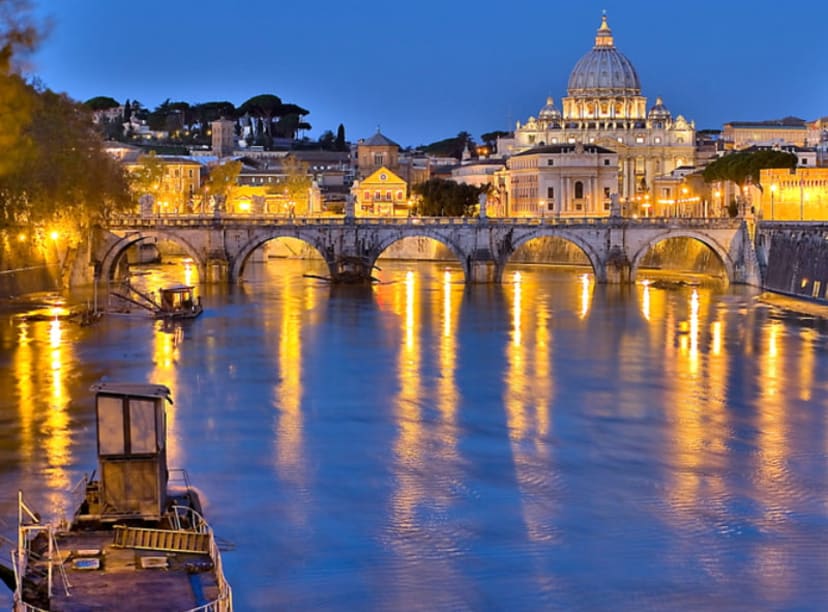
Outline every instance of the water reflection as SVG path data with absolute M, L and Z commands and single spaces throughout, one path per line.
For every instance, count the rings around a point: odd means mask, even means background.
M 456 265 L 383 263 L 383 283 L 358 294 L 336 293 L 302 276 L 304 262 L 279 261 L 242 290 L 210 285 L 206 315 L 178 331 L 164 331 L 148 321 L 113 319 L 83 330 L 63 322 L 11 322 L 0 329 L 8 369 L 0 402 L 0 482 L 3 491 L 33 488 L 41 499 L 72 483 L 75 464 L 94 456 L 85 375 L 128 373 L 134 379 L 162 377 L 180 391 L 198 390 L 196 411 L 173 405 L 171 453 L 198 470 L 218 533 L 238 546 L 224 557 L 239 609 L 612 609 L 629 600 L 646 609 L 712 609 L 719 607 L 821 609 L 828 600 L 824 577 L 826 466 L 825 336 L 818 327 L 757 305 L 746 290 L 641 283 L 632 289 L 601 286 L 580 273 L 523 265 L 500 286 L 465 288 Z M 251 529 L 251 507 L 268 519 Z
M 524 523 L 529 541 L 549 541 L 553 536 L 550 524 L 554 517 L 554 507 L 549 503 L 548 488 L 555 469 L 550 465 L 549 427 L 554 379 L 551 362 L 550 308 L 534 277 L 528 275 L 528 282 L 521 273 L 516 273 L 512 284 L 507 288 L 511 290 L 511 339 L 506 348 L 507 369 L 504 374 L 504 403 L 516 478 L 519 488 Z M 524 340 L 524 328 L 534 336 Z

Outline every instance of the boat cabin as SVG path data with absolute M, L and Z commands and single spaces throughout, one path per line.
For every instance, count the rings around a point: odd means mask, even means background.
M 160 289 L 160 315 L 173 315 L 181 313 L 193 313 L 201 308 L 200 301 L 197 301 L 194 296 L 194 286 L 179 285 Z
M 159 520 L 165 511 L 167 503 L 166 495 L 168 478 L 166 451 L 166 429 L 165 402 L 172 402 L 170 389 L 163 385 L 100 382 L 94 385 L 98 438 L 99 480 L 89 484 L 97 489 L 87 490 L 87 513 L 103 521 L 111 520 L 134 519 L 150 521 Z

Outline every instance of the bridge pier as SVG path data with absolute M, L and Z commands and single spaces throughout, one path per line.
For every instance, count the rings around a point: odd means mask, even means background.
M 620 247 L 616 245 L 611 248 L 609 256 L 604 269 L 603 279 L 597 274 L 597 281 L 609 284 L 623 285 L 633 283 L 632 265 L 627 255 Z
M 477 250 L 471 255 L 467 257 L 465 274 L 466 278 L 466 284 L 477 284 L 496 283 L 500 282 L 502 272 L 502 268 L 487 250 Z
M 208 259 L 205 268 L 205 280 L 209 283 L 228 283 L 230 280 L 230 262 L 225 258 L 215 257 Z

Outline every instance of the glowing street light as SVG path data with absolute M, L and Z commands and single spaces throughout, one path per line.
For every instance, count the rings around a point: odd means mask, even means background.
M 53 230 L 50 234 L 50 236 L 52 240 L 57 241 L 59 237 L 59 232 L 55 230 Z

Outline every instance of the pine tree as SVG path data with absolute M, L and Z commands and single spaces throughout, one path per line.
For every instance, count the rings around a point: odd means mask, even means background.
M 123 119 L 124 123 L 129 122 L 132 114 L 132 109 L 129 98 L 128 100 L 127 98 L 124 104 Z
M 345 132 L 344 125 L 340 123 L 338 127 L 334 147 L 335 151 L 345 151 L 347 150 L 345 138 Z

